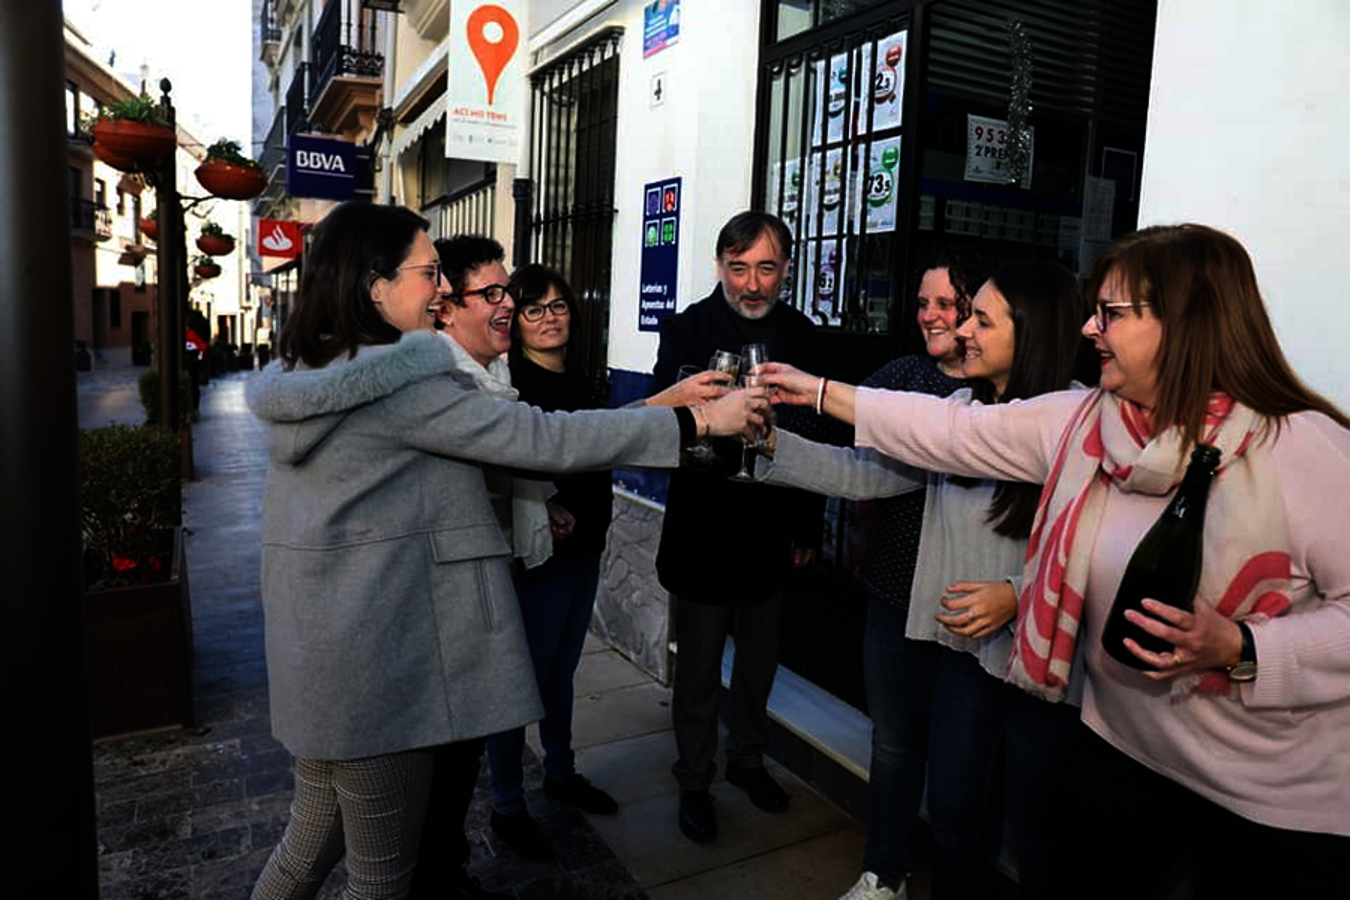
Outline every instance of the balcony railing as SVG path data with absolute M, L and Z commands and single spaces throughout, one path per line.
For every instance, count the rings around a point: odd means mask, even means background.
M 262 8 L 259 15 L 261 43 L 265 46 L 272 44 L 280 44 L 283 39 L 283 35 L 276 12 L 276 5 L 275 0 L 263 0 Z
M 458 234 L 494 235 L 496 188 L 496 176 L 495 172 L 488 177 L 423 208 L 422 214 L 430 223 L 430 233 L 433 238 L 452 236 Z
M 288 106 L 283 106 L 277 112 L 263 146 L 259 161 L 263 171 L 270 179 L 278 168 L 285 164 L 285 140 L 289 130 Z
M 303 129 L 307 126 L 308 96 L 307 83 L 309 64 L 301 62 L 286 93 L 285 112 L 286 134 L 294 134 Z
M 309 97 L 312 106 L 335 77 L 348 76 L 379 79 L 383 74 L 383 55 L 377 51 L 376 15 L 358 8 L 354 3 L 337 0 L 326 5 L 314 33 L 311 58 L 314 71 Z
M 71 199 L 71 227 L 75 231 L 93 235 L 98 241 L 109 240 L 112 236 L 112 213 L 107 207 L 87 199 Z

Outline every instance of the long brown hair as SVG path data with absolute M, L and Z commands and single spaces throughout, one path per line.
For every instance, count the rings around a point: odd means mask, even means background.
M 313 230 L 313 239 L 303 259 L 300 286 L 295 306 L 279 335 L 279 356 L 288 370 L 300 363 L 310 367 L 322 367 L 341 355 L 354 356 L 360 346 L 397 343 L 402 333 L 383 318 L 369 296 L 373 276 L 395 278 L 418 233 L 427 229 L 427 221 L 406 208 L 360 201 L 347 201 L 335 207 Z
M 999 396 L 990 380 L 971 379 L 972 399 L 983 404 L 1004 403 L 1070 388 L 1082 338 L 1080 331 L 1085 309 L 1074 274 L 1053 262 L 1030 261 L 1003 265 L 988 278 L 1007 303 L 1014 330 L 1014 356 L 1005 390 Z M 986 519 L 997 534 L 1018 539 L 1029 537 L 1042 490 L 1042 485 L 999 481 L 996 486 Z
M 1277 428 L 1284 417 L 1300 411 L 1319 411 L 1350 429 L 1350 419 L 1335 405 L 1305 385 L 1293 371 L 1282 352 L 1257 285 L 1254 269 L 1248 253 L 1236 239 L 1214 228 L 1196 224 L 1146 227 L 1117 241 L 1095 261 L 1085 295 L 1095 301 L 1108 277 L 1117 273 L 1137 313 L 1147 303 L 1162 323 L 1162 336 L 1156 360 L 1157 394 L 1151 416 L 1154 434 L 1176 425 L 1181 431 L 1184 447 L 1203 438 L 1209 393 L 1218 390 L 1272 421 Z

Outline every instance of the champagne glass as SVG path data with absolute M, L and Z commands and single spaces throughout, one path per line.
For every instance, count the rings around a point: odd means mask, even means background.
M 734 383 L 738 375 L 741 362 L 741 357 L 737 354 L 722 350 L 717 350 L 712 354 L 708 366 L 708 371 L 722 372 L 728 374 Z
M 758 386 L 759 382 L 758 368 L 769 360 L 767 346 L 761 343 L 752 343 L 741 347 L 740 383 L 746 388 Z M 758 480 L 753 473 L 753 464 L 756 448 L 763 446 L 763 436 L 749 441 L 742 441 L 741 468 L 729 479 L 740 482 L 753 482 Z
M 716 460 L 716 452 L 707 438 L 701 438 L 691 447 L 686 448 L 687 460 L 693 467 L 704 468 L 709 466 Z M 705 371 L 698 366 L 685 364 L 679 367 L 677 379 L 681 381 Z

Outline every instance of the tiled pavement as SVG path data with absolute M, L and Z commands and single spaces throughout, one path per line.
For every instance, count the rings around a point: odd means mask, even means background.
M 286 822 L 291 794 L 290 756 L 269 735 L 259 587 L 258 523 L 266 462 L 264 429 L 243 406 L 247 373 L 230 373 L 203 389 L 201 421 L 193 428 L 196 477 L 184 491 L 196 654 L 196 726 L 192 728 L 99 742 L 94 746 L 101 890 L 103 900 L 167 900 L 245 897 Z M 548 865 L 519 860 L 487 829 L 486 771 L 469 822 L 475 850 L 471 867 L 487 886 L 524 900 L 638 898 L 655 900 L 836 897 L 855 877 L 864 833 L 859 825 L 787 771 L 774 767 L 794 798 L 792 812 L 772 817 L 753 808 L 742 793 L 721 783 L 714 785 L 723 837 L 711 846 L 690 844 L 675 829 L 675 790 L 670 774 L 669 691 L 592 638 L 578 675 L 576 733 L 580 768 L 618 797 L 622 810 L 614 817 L 587 817 L 528 792 L 529 804 L 558 851 L 559 861 Z M 134 368 L 79 374 L 80 426 L 143 421 L 136 395 Z M 340 869 L 319 896 L 338 897 Z M 531 762 L 526 784 L 539 784 L 538 762 Z

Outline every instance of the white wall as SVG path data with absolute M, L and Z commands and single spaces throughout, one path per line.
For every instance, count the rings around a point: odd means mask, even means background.
M 659 335 L 638 330 L 638 297 L 641 250 L 642 191 L 644 184 L 673 176 L 683 177 L 677 304 L 680 309 L 708 294 L 715 282 L 713 253 L 717 233 L 726 220 L 749 205 L 754 127 L 754 104 L 759 42 L 759 4 L 750 0 L 682 0 L 679 42 L 645 60 L 642 55 L 643 0 L 622 0 L 585 24 L 587 34 L 609 23 L 622 25 L 616 166 L 614 238 L 609 363 L 614 368 L 650 372 L 655 362 Z M 653 108 L 649 97 L 653 74 L 665 72 L 665 102 Z M 570 34 L 558 43 L 573 44 L 576 36 Z
M 1224 229 L 1243 242 L 1251 254 L 1284 350 L 1301 378 L 1345 409 L 1350 409 L 1350 353 L 1345 352 L 1350 330 L 1350 304 L 1343 295 L 1343 269 L 1350 255 L 1350 54 L 1350 6 L 1346 0 L 1302 0 L 1273 4 L 1266 0 L 1160 0 L 1143 173 L 1140 225 L 1193 221 Z

